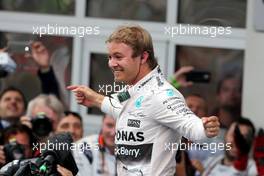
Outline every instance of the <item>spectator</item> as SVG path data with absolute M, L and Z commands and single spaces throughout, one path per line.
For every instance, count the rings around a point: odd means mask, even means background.
M 40 95 L 31 100 L 28 105 L 27 114 L 26 112 L 27 117 L 33 118 L 36 117 L 37 114 L 41 112 L 44 112 L 45 114 L 51 121 L 53 129 L 53 131 L 56 131 L 57 126 L 60 120 L 64 115 L 64 108 L 61 102 L 53 95 L 42 95 L 44 94 Z
M 39 41 L 36 41 L 31 44 L 32 52 L 32 56 L 34 60 L 37 64 L 39 68 L 38 73 L 39 78 L 41 81 L 42 93 L 47 94 L 52 94 L 56 95 L 58 99 L 60 99 L 59 86 L 57 79 L 55 75 L 52 67 L 50 64 L 50 54 L 48 50 L 43 43 Z
M 59 78 L 63 76 L 56 76 L 56 75 L 51 63 L 52 58 L 50 52 L 44 44 L 43 39 L 36 41 L 32 42 L 30 46 L 31 50 L 31 54 L 26 53 L 31 57 L 27 58 L 33 58 L 38 67 L 38 73 L 37 71 L 38 78 L 32 77 L 33 75 L 29 73 L 25 72 L 15 72 L 16 68 L 16 64 L 6 51 L 8 48 L 8 39 L 4 33 L 0 32 L 0 59 L 4 61 L 8 61 L 7 64 L 0 64 L 0 78 L 6 78 L 1 80 L 1 89 L 2 89 L 11 85 L 19 88 L 24 91 L 28 98 L 30 99 L 40 93 L 47 94 L 53 94 L 64 103 L 65 107 L 67 106 L 66 102 L 63 98 L 65 95 L 65 93 L 62 93 L 59 84 Z M 20 85 L 22 84 L 17 84 L 14 82 L 21 82 L 23 83 L 28 81 L 28 80 L 32 81 L 33 85 L 36 86 L 36 90 L 29 92 Z M 64 59 L 68 61 L 68 55 L 67 58 L 60 59 L 60 61 Z M 64 65 L 59 63 L 62 68 Z M 40 91 L 39 83 L 42 89 Z M 65 55 L 60 55 L 61 58 Z M 14 73 L 11 76 L 10 73 Z
M 231 74 L 228 74 L 221 80 L 220 81 L 217 88 L 217 93 L 218 107 L 214 110 L 212 114 L 217 115 L 219 118 L 220 123 L 222 128 L 229 128 L 230 125 L 234 122 L 238 120 L 238 119 L 241 115 L 241 89 L 242 91 L 241 84 L 241 79 Z
M 242 85 L 241 78 L 234 74 L 226 74 L 219 82 L 217 86 L 217 98 L 218 106 L 211 113 L 211 115 L 215 115 L 219 117 L 220 125 L 221 123 L 221 128 L 228 128 L 231 124 L 233 122 L 237 120 L 241 115 L 241 95 Z M 193 82 L 187 82 L 185 74 L 195 69 L 191 66 L 183 66 L 185 67 L 181 67 L 178 71 L 174 73 L 174 77 L 171 81 L 172 85 L 176 88 L 183 87 L 188 87 L 193 85 Z
M 0 146 L 0 162 L 1 164 L 5 164 L 6 162 L 10 162 L 14 159 L 25 159 L 33 157 L 33 155 L 35 151 L 32 150 L 33 146 L 33 143 L 36 142 L 33 136 L 31 131 L 27 126 L 20 124 L 14 124 L 5 129 L 3 137 L 5 146 L 5 150 L 4 151 L 4 146 Z M 16 146 L 16 151 L 14 151 L 14 146 Z M 9 150 L 9 152 L 6 151 Z M 17 149 L 19 148 L 20 150 Z M 8 158 L 7 156 L 8 153 Z
M 193 82 L 187 81 L 186 79 L 186 75 L 184 74 L 188 73 L 194 69 L 192 66 L 183 66 L 185 67 L 181 67 L 178 71 L 174 73 L 174 77 L 172 78 L 171 82 L 174 87 L 178 89 L 180 87 L 188 87 L 193 85 Z
M 65 116 L 60 120 L 56 130 L 56 132 L 70 132 L 73 138 L 73 141 L 77 141 L 83 137 L 83 126 L 82 117 L 78 113 L 70 111 L 66 111 L 64 112 Z
M 69 80 L 70 74 L 69 76 L 70 69 L 69 65 L 70 61 L 70 52 L 68 47 L 66 47 L 68 41 L 63 38 L 58 39 L 54 38 L 44 37 L 46 38 L 38 38 L 31 44 L 32 52 L 32 57 L 38 66 L 39 68 L 38 72 L 38 76 L 41 82 L 42 93 L 47 94 L 52 94 L 56 95 L 58 99 L 62 102 L 65 107 L 68 107 L 68 93 L 65 88 L 66 84 L 69 84 Z M 56 43 L 56 45 L 53 44 Z
M 175 176 L 193 176 L 195 175 L 195 171 L 200 168 L 199 164 L 204 158 L 209 156 L 211 152 L 207 151 L 203 151 L 201 145 L 195 144 L 198 147 L 194 149 L 190 148 L 186 150 L 178 150 L 177 154 L 176 155 L 176 172 Z M 207 105 L 206 101 L 201 95 L 197 94 L 189 94 L 185 99 L 187 105 L 191 110 L 193 112 L 199 117 L 201 118 L 207 116 Z M 187 145 L 191 145 L 192 142 L 187 140 L 186 138 L 182 138 L 180 143 L 184 143 Z M 180 75 L 179 72 L 176 72 L 175 75 Z M 209 138 L 206 142 L 210 142 Z M 182 68 L 178 71 L 183 70 Z M 186 67 L 181 67 L 184 68 Z
M 253 143 L 255 130 L 254 126 L 250 120 L 245 118 L 239 118 L 237 122 L 233 122 L 229 128 L 225 136 L 226 148 L 226 153 L 222 155 L 215 157 L 211 157 L 205 162 L 204 167 L 201 171 L 204 175 L 208 176 L 229 175 L 227 176 L 240 175 L 240 176 L 247 175 L 253 176 L 257 175 L 256 166 L 254 160 L 248 159 L 249 155 L 250 149 Z
M 20 124 L 16 124 L 9 127 L 5 130 L 4 138 L 5 144 L 7 144 L 15 141 L 17 146 L 19 145 L 22 146 L 24 152 L 23 154 L 23 158 L 19 158 L 22 159 L 26 159 L 34 157 L 34 152 L 37 152 L 32 150 L 33 148 L 33 144 L 36 142 L 32 134 L 31 130 L 27 126 Z M 73 176 L 72 172 L 69 170 L 59 165 L 57 165 L 57 170 L 60 174 L 62 176 Z M 8 162 L 12 162 L 7 160 L 6 156 L 6 154 L 3 149 L 4 147 L 5 146 L 0 146 L 0 165 L 2 165 Z M 17 152 L 16 154 L 13 155 L 19 156 Z M 9 149 L 11 149 L 10 146 Z
M 208 111 L 207 106 L 206 100 L 200 95 L 198 94 L 191 94 L 189 95 L 185 98 L 187 106 L 191 109 L 191 111 L 195 113 L 199 118 L 204 117 L 208 115 L 207 112 Z
M 9 125 L 18 121 L 19 121 L 19 118 L 24 114 L 26 107 L 26 102 L 25 98 L 23 94 L 20 90 L 13 87 L 9 87 L 2 91 L 2 92 L 0 95 L 0 118 L 1 116 L 0 130 L 4 128 L 9 126 Z
M 115 145 L 115 119 L 108 115 L 104 115 L 103 119 L 101 131 L 99 135 L 92 135 L 84 138 L 77 142 L 79 145 L 84 147 L 74 152 L 74 157 L 76 161 L 79 171 L 78 176 L 97 176 L 101 175 L 114 176 L 116 175 L 116 160 L 114 155 Z
M 201 169 L 202 167 L 202 162 L 212 155 L 211 151 L 203 150 L 202 148 L 202 144 L 203 142 L 208 143 L 216 142 L 215 143 L 223 142 L 222 135 L 223 131 L 219 131 L 221 135 L 213 139 L 209 139 L 206 141 L 201 141 L 201 145 L 197 143 L 194 144 L 198 147 L 196 149 L 182 150 L 178 150 L 177 154 L 176 155 L 176 168 L 177 172 L 174 176 L 187 176 L 185 175 L 191 176 L 195 175 L 195 171 Z M 204 117 L 208 115 L 208 110 L 207 103 L 205 99 L 205 98 L 198 94 L 189 94 L 185 99 L 187 105 L 191 110 L 193 112 L 200 118 Z M 193 85 L 193 83 L 191 82 L 187 82 L 185 74 L 193 70 L 194 68 L 190 66 L 183 66 L 185 67 L 181 67 L 178 71 L 174 73 L 174 78 L 171 82 L 173 86 L 177 88 L 181 87 L 185 87 L 185 88 Z M 182 138 L 180 143 L 183 143 L 191 145 L 192 142 L 187 140 L 186 138 Z M 220 154 L 223 151 L 216 151 L 218 152 L 213 154 Z
M 176 171 L 175 176 L 194 176 L 196 169 L 194 165 L 192 163 L 190 159 L 190 157 L 188 153 L 188 149 L 184 150 L 179 149 L 177 152 L 175 159 L 176 159 Z M 189 144 L 187 143 L 192 143 L 186 139 L 187 138 L 182 137 L 181 141 L 182 145 L 183 143 L 187 145 Z
M 216 156 L 223 154 L 224 150 L 220 148 L 216 147 L 216 148 L 206 150 L 206 145 L 211 146 L 209 145 L 214 145 L 218 146 L 224 144 L 224 135 L 226 131 L 225 129 L 220 129 L 219 135 L 217 137 L 203 141 L 200 141 L 200 143 L 196 143 L 194 144 L 198 147 L 194 148 L 190 148 L 185 155 L 186 161 L 192 165 L 192 167 L 190 166 L 186 167 L 186 172 L 188 176 L 195 175 L 199 175 L 199 170 L 200 172 L 203 168 L 202 162 L 203 164 L 209 157 Z M 188 96 L 187 95 L 186 100 L 187 105 L 198 117 L 202 117 L 207 116 L 208 112 L 206 100 L 201 96 L 198 94 L 192 94 Z M 193 170 L 197 172 L 196 173 L 192 172 Z M 191 141 L 188 142 L 191 143 Z

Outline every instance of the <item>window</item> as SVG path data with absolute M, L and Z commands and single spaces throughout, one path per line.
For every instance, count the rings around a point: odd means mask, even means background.
M 199 94 L 206 98 L 207 102 L 209 106 L 209 113 L 217 106 L 217 87 L 220 81 L 230 76 L 240 80 L 243 75 L 243 62 L 244 54 L 243 50 L 224 49 L 214 48 L 197 47 L 183 46 L 177 46 L 176 66 L 175 71 L 179 68 L 183 66 L 187 66 L 192 65 L 196 70 L 205 71 L 209 71 L 211 74 L 211 81 L 208 83 L 196 83 L 192 86 L 187 88 L 183 88 L 179 91 L 181 91 L 185 97 L 190 94 L 195 93 Z M 237 85 L 241 90 L 242 83 L 241 85 Z
M 66 106 L 69 106 L 69 92 L 64 88 L 71 83 L 71 74 L 72 52 L 72 38 L 70 37 L 44 36 L 40 38 L 36 38 L 36 36 L 30 34 L 14 33 L 5 33 L 9 41 L 8 53 L 15 62 L 16 64 L 16 68 L 15 72 L 9 75 L 3 79 L 1 87 L 2 89 L 8 86 L 13 86 L 17 87 L 22 90 L 25 95 L 27 100 L 29 100 L 37 95 L 42 92 L 40 79 L 37 74 L 39 68 L 37 64 L 34 60 L 29 49 L 31 41 L 41 41 L 47 48 L 49 52 L 50 58 L 50 64 L 52 67 L 60 88 L 59 93 L 60 98 Z
M 38 13 L 58 14 L 70 15 L 74 15 L 75 4 L 75 0 L 1 0 L 0 3 L 0 10 L 11 11 L 29 12 Z
M 107 18 L 118 19 L 140 20 L 144 21 L 165 22 L 166 20 L 166 10 L 167 0 L 138 0 L 134 1 L 128 0 L 110 0 L 112 1 L 106 0 L 87 0 L 86 5 L 86 16 L 91 17 Z
M 106 54 L 98 53 L 92 53 L 91 55 L 90 72 L 90 77 L 88 81 L 88 83 L 90 79 L 90 87 L 94 90 L 101 93 L 105 94 L 105 92 L 100 89 L 102 87 L 103 90 L 105 90 L 104 88 L 105 86 L 113 83 L 113 77 L 111 72 L 107 65 L 108 64 L 107 60 L 107 56 Z M 96 108 L 90 108 L 88 111 L 88 113 L 95 114 L 103 114 Z
M 191 24 L 198 25 L 221 26 L 228 26 L 241 28 L 245 28 L 246 16 L 246 10 L 247 0 L 179 0 L 179 5 L 178 23 Z

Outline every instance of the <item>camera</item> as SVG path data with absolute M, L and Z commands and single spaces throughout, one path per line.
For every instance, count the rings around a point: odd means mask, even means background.
M 200 83 L 209 83 L 211 79 L 211 73 L 207 71 L 203 71 L 193 70 L 195 71 L 191 71 L 187 73 L 186 74 L 186 80 L 189 81 Z
M 10 162 L 14 160 L 26 159 L 25 158 L 25 150 L 24 146 L 20 144 L 15 141 L 11 141 L 11 142 L 5 145 L 4 144 L 4 149 L 3 149 L 5 154 L 6 160 L 6 162 Z
M 33 117 L 31 121 L 32 125 L 32 128 L 33 134 L 37 136 L 38 137 L 45 137 L 49 135 L 52 130 L 52 124 L 50 120 L 45 114 L 46 113 L 40 113 L 38 114 L 34 117 Z
M 57 164 L 58 164 L 70 170 L 74 176 L 78 174 L 78 168 L 71 152 L 71 149 L 69 148 L 61 150 L 61 149 L 55 147 L 55 148 L 51 150 L 47 149 L 42 152 L 40 156 L 35 158 L 22 160 L 15 160 L 7 164 L 0 169 L 0 176 L 56 176 L 60 176 L 60 175 L 57 170 Z M 73 140 L 70 133 L 60 133 L 48 137 L 47 141 L 48 141 L 56 146 L 61 145 L 59 144 L 63 143 L 66 145 L 71 146 L 73 142 Z

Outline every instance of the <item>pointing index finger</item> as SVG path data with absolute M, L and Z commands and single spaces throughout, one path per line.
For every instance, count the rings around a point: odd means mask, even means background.
M 67 86 L 67 90 L 73 90 L 78 88 L 80 86 L 74 85 L 69 85 L 71 86 Z

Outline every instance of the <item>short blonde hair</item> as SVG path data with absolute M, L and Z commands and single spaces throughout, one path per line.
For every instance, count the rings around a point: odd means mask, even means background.
M 144 52 L 148 52 L 149 56 L 147 62 L 150 68 L 150 69 L 154 69 L 157 65 L 157 62 L 154 56 L 154 51 L 153 47 L 152 38 L 148 31 L 147 31 L 143 28 L 139 26 L 120 26 L 110 35 L 106 42 L 107 43 L 115 42 L 120 43 L 124 43 L 132 48 L 133 52 L 132 57 L 136 57 L 140 55 Z

